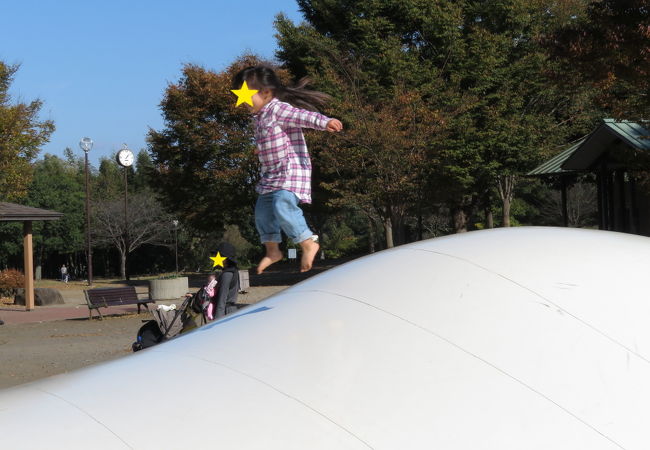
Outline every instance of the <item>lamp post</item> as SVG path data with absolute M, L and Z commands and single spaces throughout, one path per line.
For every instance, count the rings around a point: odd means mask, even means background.
M 178 220 L 173 220 L 172 222 L 174 226 L 175 247 L 175 262 L 176 272 L 178 275 L 178 260 L 177 241 L 177 229 L 179 222 Z
M 85 137 L 80 140 L 79 145 L 84 152 L 85 156 L 85 188 L 86 192 L 85 201 L 86 229 L 87 259 L 88 285 L 92 286 L 93 279 L 92 266 L 92 249 L 90 227 L 90 211 L 89 202 L 90 198 L 89 187 L 89 171 L 88 152 L 93 148 L 93 140 L 87 137 Z

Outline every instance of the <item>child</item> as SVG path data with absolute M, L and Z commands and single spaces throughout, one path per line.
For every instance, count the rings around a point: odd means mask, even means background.
M 295 87 L 284 86 L 270 67 L 256 66 L 243 69 L 233 79 L 234 89 L 240 89 L 245 81 L 249 89 L 258 90 L 252 97 L 253 107 L 246 105 L 254 116 L 257 152 L 261 165 L 261 178 L 256 189 L 259 195 L 255 210 L 256 226 L 267 253 L 258 264 L 257 273 L 261 273 L 270 265 L 281 260 L 282 256 L 279 246 L 282 231 L 302 248 L 301 273 L 310 270 L 319 248 L 318 239 L 307 225 L 298 203 L 311 203 L 311 162 L 302 131 L 302 127 L 335 132 L 341 131 L 343 127 L 341 122 L 313 111 L 317 106 L 321 106 L 330 98 L 326 94 L 305 89 L 307 83 L 304 79 Z
M 214 314 L 215 308 L 214 301 L 218 282 L 216 278 L 216 274 L 210 273 L 208 276 L 207 283 L 195 294 L 199 296 L 199 300 L 202 301 L 205 306 L 204 311 L 205 316 L 207 320 L 214 320 Z M 190 293 L 186 293 L 185 296 L 187 297 L 191 297 L 194 295 Z M 201 289 L 205 293 L 205 297 L 202 296 Z M 207 305 L 204 303 L 207 302 Z
M 205 311 L 206 317 L 209 321 L 214 319 L 214 304 L 212 300 L 215 296 L 215 289 L 217 285 L 216 274 L 212 273 L 208 275 L 208 283 L 205 287 L 206 294 L 211 300 Z

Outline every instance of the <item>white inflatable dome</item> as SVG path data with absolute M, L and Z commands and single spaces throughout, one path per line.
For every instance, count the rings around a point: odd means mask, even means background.
M 297 449 L 577 450 L 650 449 L 650 287 L 650 238 L 611 232 L 547 228 L 515 228 L 474 232 L 416 243 L 362 258 L 315 277 L 222 320 L 168 342 L 121 359 L 0 392 L 0 441 L 6 449 Z

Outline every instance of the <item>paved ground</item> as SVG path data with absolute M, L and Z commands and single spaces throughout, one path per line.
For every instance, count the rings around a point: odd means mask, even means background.
M 0 308 L 0 317 L 7 325 L 33 323 L 61 320 L 89 318 L 89 312 L 82 289 L 60 289 L 65 304 L 42 307 L 37 306 L 33 311 L 26 311 L 23 306 L 3 304 Z M 240 294 L 238 302 L 247 304 L 254 303 L 267 296 L 278 291 L 278 289 L 286 288 L 285 284 L 275 286 L 258 286 L 250 288 L 246 294 Z M 114 315 L 137 314 L 137 306 L 133 305 L 115 306 L 108 309 L 102 309 L 102 314 Z M 160 304 L 181 303 L 182 299 L 163 301 L 156 302 Z M 136 292 L 146 294 L 148 288 L 137 285 Z M 93 310 L 93 318 L 99 317 L 97 312 Z M 196 287 L 189 290 L 195 292 Z

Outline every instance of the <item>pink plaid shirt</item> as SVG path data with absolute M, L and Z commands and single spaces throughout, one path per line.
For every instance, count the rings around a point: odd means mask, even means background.
M 259 194 L 264 194 L 279 190 L 287 190 L 295 193 L 301 203 L 311 203 L 311 162 L 303 134 L 302 128 L 311 128 L 319 130 L 325 130 L 330 118 L 318 113 L 300 109 L 274 98 L 255 115 L 255 137 L 261 168 L 261 178 L 256 189 Z

